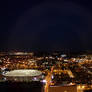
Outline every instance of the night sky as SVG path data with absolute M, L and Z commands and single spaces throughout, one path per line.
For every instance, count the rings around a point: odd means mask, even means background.
M 0 8 L 1 9 L 0 22 L 0 50 L 20 50 L 31 51 L 31 50 L 35 51 L 40 50 L 42 51 L 47 50 L 45 51 L 54 50 L 68 49 L 79 50 L 92 50 L 92 1 L 90 0 L 46 0 L 8 0 L 8 3 L 4 1 L 4 2 L 0 3 L 2 4 Z

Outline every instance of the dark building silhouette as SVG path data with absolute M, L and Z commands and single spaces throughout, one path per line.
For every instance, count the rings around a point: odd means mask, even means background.
M 38 82 L 12 82 L 8 81 L 6 82 L 0 82 L 0 91 L 3 92 L 43 92 L 43 87 L 42 83 Z

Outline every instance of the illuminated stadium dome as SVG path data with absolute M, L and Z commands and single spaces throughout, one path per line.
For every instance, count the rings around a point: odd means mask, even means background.
M 23 69 L 19 70 L 15 70 L 5 73 L 4 75 L 8 81 L 9 80 L 20 81 L 30 81 L 28 80 L 32 81 L 31 80 L 35 81 L 39 79 L 40 77 L 41 79 L 42 72 L 41 72 L 37 70 Z

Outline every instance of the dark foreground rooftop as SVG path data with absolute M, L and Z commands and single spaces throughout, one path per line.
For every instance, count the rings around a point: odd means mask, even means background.
M 42 84 L 39 82 L 0 82 L 0 91 L 3 92 L 42 92 Z

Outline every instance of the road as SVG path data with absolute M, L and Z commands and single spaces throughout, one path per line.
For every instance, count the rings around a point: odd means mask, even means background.
M 72 72 L 70 71 L 72 70 L 67 70 L 68 75 L 72 78 L 74 78 L 74 76 Z
M 50 82 L 51 84 L 51 79 L 54 67 L 53 65 L 50 72 L 48 72 L 48 74 L 45 79 L 46 80 L 46 84 L 44 88 L 44 92 L 49 92 L 48 89 L 49 91 Z

